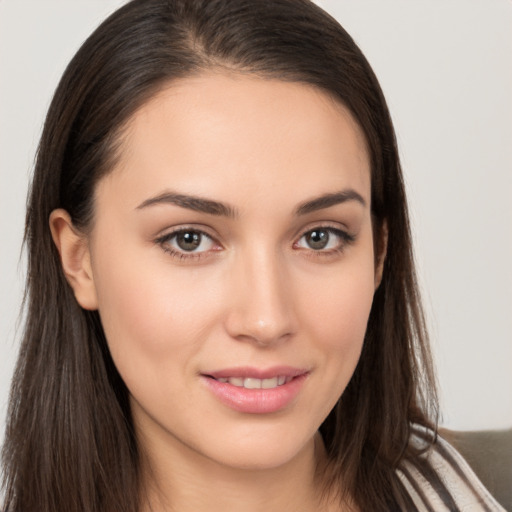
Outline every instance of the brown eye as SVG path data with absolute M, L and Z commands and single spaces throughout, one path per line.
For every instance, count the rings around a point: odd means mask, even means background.
M 189 229 L 181 229 L 165 235 L 157 239 L 157 243 L 167 252 L 178 254 L 182 257 L 191 256 L 198 256 L 211 251 L 217 250 L 218 246 L 214 240 L 207 234 L 199 230 Z
M 176 245 L 181 249 L 188 252 L 195 251 L 201 244 L 203 235 L 201 233 L 194 231 L 184 231 L 175 235 Z
M 303 234 L 299 240 L 294 245 L 295 248 L 302 249 L 307 249 L 320 252 L 327 252 L 333 250 L 341 250 L 346 245 L 354 241 L 354 237 L 343 231 L 335 228 L 327 227 L 324 228 L 318 227 Z
M 327 230 L 313 230 L 306 234 L 305 237 L 306 242 L 310 248 L 317 250 L 324 249 L 327 245 L 329 241 L 330 235 Z

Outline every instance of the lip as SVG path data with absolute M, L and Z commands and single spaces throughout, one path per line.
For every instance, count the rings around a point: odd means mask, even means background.
M 310 372 L 306 370 L 287 366 L 276 366 L 271 368 L 263 369 L 248 367 L 229 368 L 201 374 L 201 378 L 206 386 L 221 403 L 238 412 L 252 414 L 267 414 L 277 412 L 285 408 L 292 403 L 299 393 Z M 265 379 L 272 378 L 278 376 L 292 377 L 290 381 L 280 386 L 270 389 L 248 389 L 215 380 L 221 378 L 235 377 Z
M 261 369 L 253 367 L 241 367 L 227 368 L 216 371 L 205 373 L 202 374 L 216 379 L 233 377 L 266 379 L 277 376 L 296 377 L 306 373 L 309 373 L 308 370 L 294 367 L 280 365 L 282 366 L 275 366 L 264 369 Z

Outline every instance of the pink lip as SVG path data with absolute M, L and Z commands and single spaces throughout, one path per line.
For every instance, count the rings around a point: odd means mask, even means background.
M 276 412 L 285 408 L 297 397 L 310 371 L 302 369 L 282 366 L 262 370 L 248 367 L 241 367 L 221 370 L 202 375 L 202 379 L 210 391 L 225 405 L 238 412 L 254 414 L 264 414 Z M 214 379 L 234 377 L 263 379 L 276 377 L 277 376 L 293 377 L 290 381 L 280 386 L 270 389 L 247 389 L 218 381 Z

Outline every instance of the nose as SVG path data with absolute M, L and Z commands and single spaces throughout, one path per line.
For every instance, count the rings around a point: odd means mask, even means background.
M 226 330 L 231 337 L 241 341 L 248 341 L 263 346 L 273 345 L 279 343 L 292 336 L 296 330 L 291 283 L 285 263 L 272 251 L 261 251 L 248 257 L 240 257 L 237 262 L 231 270 L 229 279 L 232 283 L 229 288 L 232 295 L 229 310 L 226 317 Z

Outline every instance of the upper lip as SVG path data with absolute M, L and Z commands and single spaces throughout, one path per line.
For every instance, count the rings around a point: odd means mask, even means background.
M 290 377 L 294 377 L 305 374 L 310 372 L 306 369 L 288 366 L 276 366 L 263 369 L 248 366 L 246 367 L 239 367 L 227 368 L 209 372 L 205 372 L 202 374 L 211 377 L 215 379 L 235 377 L 244 378 L 269 379 L 279 376 Z

